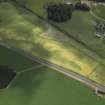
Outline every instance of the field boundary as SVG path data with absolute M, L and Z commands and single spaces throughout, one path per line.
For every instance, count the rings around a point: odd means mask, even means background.
M 34 69 L 36 69 L 44 66 L 42 65 L 36 65 L 38 66 L 34 66 L 30 67 L 16 73 L 20 73 L 18 74 L 26 72 L 31 71 Z
M 7 89 L 11 87 L 11 86 L 14 82 L 19 76 L 20 74 L 16 72 L 16 76 L 14 78 L 8 85 L 5 89 Z
M 19 76 L 20 75 L 23 73 L 30 71 L 32 71 L 34 69 L 42 67 L 44 65 L 38 65 L 37 67 L 35 66 L 28 68 L 24 69 L 23 71 L 17 72 L 16 71 L 16 76 L 15 77 L 8 85 L 5 89 L 8 89 L 10 86 L 11 88 L 11 86 L 14 82 Z

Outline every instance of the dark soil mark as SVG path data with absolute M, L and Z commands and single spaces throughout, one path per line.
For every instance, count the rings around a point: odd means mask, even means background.
M 9 84 L 14 78 L 16 76 L 16 72 L 15 71 L 11 69 L 6 66 L 1 66 L 0 64 L 0 89 L 6 88 Z

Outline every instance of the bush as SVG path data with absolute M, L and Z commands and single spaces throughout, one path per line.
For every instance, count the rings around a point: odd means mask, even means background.
M 100 2 L 105 2 L 105 0 L 95 0 L 93 1 Z
M 48 19 L 58 22 L 63 22 L 69 20 L 72 16 L 72 6 L 71 5 L 63 4 L 49 4 L 46 9 L 47 9 L 48 17 Z
M 88 11 L 90 10 L 90 8 L 87 4 L 79 2 L 75 4 L 75 9 L 79 10 Z

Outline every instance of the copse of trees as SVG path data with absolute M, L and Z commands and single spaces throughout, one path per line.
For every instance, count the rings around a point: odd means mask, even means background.
M 77 2 L 74 7 L 75 9 L 85 11 L 89 11 L 90 9 L 90 7 L 85 3 Z
M 49 4 L 46 9 L 47 9 L 48 17 L 48 19 L 52 20 L 56 22 L 64 22 L 70 19 L 71 19 L 72 15 L 72 5 L 62 4 L 64 3 L 60 3 L 58 4 Z
M 91 1 L 101 2 L 105 2 L 105 0 L 88 0 Z
M 73 10 L 74 10 L 89 11 L 90 9 L 90 7 L 85 3 L 81 3 L 81 1 L 74 4 L 70 4 L 60 3 L 50 3 L 46 5 L 48 6 L 45 7 L 47 11 L 48 19 L 56 22 L 64 22 L 72 18 L 72 14 Z

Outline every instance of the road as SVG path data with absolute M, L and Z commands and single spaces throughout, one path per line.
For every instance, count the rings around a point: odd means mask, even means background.
M 69 77 L 74 79 L 83 83 L 91 88 L 96 91 L 98 90 L 104 93 L 105 93 L 105 86 L 102 85 L 97 83 L 98 82 L 93 81 L 88 78 L 86 78 L 86 77 L 74 72 L 72 71 L 74 70 L 69 70 L 65 68 L 50 62 L 45 60 L 41 58 L 36 56 L 32 56 L 32 55 L 22 50 L 9 45 L 5 44 L 1 42 L 0 41 L 0 45 L 9 49 L 13 51 L 17 52 L 26 57 L 30 59 L 35 62 L 37 62 L 54 70 L 56 70 L 56 71 L 61 73 Z

